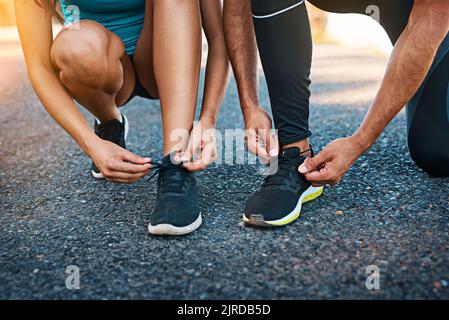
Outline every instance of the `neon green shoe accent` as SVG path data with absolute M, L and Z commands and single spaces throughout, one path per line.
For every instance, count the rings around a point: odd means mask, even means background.
M 300 217 L 301 211 L 300 209 L 299 211 L 292 216 L 292 217 L 287 220 L 279 222 L 270 222 L 264 221 L 264 223 L 268 226 L 283 226 L 287 225 L 291 223 Z M 323 186 L 320 189 L 315 192 L 307 196 L 302 200 L 302 204 L 312 201 L 316 199 L 323 194 L 324 190 Z M 243 222 L 251 224 L 251 220 L 246 217 L 244 213 L 243 215 Z
M 309 195 L 304 198 L 302 202 L 303 204 L 316 199 L 323 194 L 324 191 L 324 187 L 321 187 L 319 190 L 314 193 Z
M 291 223 L 297 219 L 298 219 L 301 213 L 301 211 L 300 211 L 296 213 L 291 218 L 285 221 L 279 222 L 265 222 L 268 224 L 275 226 L 283 226 L 287 225 Z

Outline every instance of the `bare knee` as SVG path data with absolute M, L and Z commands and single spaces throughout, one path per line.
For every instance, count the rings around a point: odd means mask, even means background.
M 158 0 L 162 2 L 161 3 L 168 5 L 179 5 L 177 6 L 183 5 L 189 2 L 189 0 L 160 0 Z
M 56 38 L 53 44 L 51 52 L 52 61 L 60 72 L 60 77 L 63 82 L 74 81 L 92 86 L 103 86 L 109 81 L 110 77 L 111 62 L 120 63 L 120 59 L 124 52 L 123 44 L 119 38 L 108 31 L 104 27 L 97 23 L 92 21 L 81 21 L 80 28 L 76 30 L 66 29 L 62 31 Z
M 160 0 L 157 2 L 158 6 L 164 5 L 162 6 L 166 7 L 175 8 L 181 9 L 187 7 L 191 7 L 193 3 L 194 4 L 199 6 L 199 1 L 183 0 Z

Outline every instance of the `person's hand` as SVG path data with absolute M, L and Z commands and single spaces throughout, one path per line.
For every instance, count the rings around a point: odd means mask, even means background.
M 183 166 L 188 170 L 192 172 L 197 171 L 203 171 L 216 160 L 217 156 L 215 128 L 215 122 L 208 119 L 200 119 L 190 133 L 189 144 L 185 152 L 180 155 L 181 161 L 184 161 Z
M 151 159 L 141 157 L 111 142 L 97 138 L 89 147 L 89 155 L 103 175 L 106 180 L 119 183 L 127 183 L 129 184 L 137 181 L 150 172 L 151 168 Z
M 246 141 L 248 150 L 252 153 L 257 155 L 263 163 L 268 164 L 271 157 L 276 157 L 279 153 L 279 144 L 277 135 L 271 133 L 272 125 L 272 121 L 268 113 L 260 107 L 244 112 L 244 116 L 246 132 Z
M 299 167 L 299 172 L 305 175 L 306 179 L 310 181 L 315 186 L 320 186 L 338 184 L 346 173 L 354 163 L 364 152 L 365 148 L 352 137 L 338 139 L 332 142 L 313 158 L 307 158 Z

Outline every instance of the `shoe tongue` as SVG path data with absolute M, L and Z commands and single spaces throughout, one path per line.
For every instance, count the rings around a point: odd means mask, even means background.
M 284 149 L 279 159 L 281 162 L 286 159 L 289 159 L 289 162 L 293 164 L 298 166 L 304 161 L 306 157 L 302 155 L 300 149 L 295 147 L 291 147 L 291 148 Z
M 289 147 L 291 148 L 284 149 L 282 154 L 288 157 L 289 158 L 296 158 L 301 156 L 301 152 L 299 148 L 295 147 Z
M 159 179 L 164 182 L 161 184 L 162 188 L 162 192 L 177 193 L 181 193 L 185 184 L 188 173 L 181 165 L 173 161 L 177 152 L 173 152 L 162 159 L 162 167 L 159 172 Z
M 175 157 L 178 152 L 172 152 L 172 153 L 165 156 L 162 160 L 162 164 L 167 167 L 174 167 L 180 165 L 177 163 L 173 161 L 171 160 L 176 158 Z

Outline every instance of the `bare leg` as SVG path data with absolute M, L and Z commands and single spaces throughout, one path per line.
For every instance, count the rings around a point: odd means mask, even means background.
M 154 67 L 158 90 L 160 95 L 164 133 L 164 156 L 179 148 L 179 141 L 172 141 L 171 135 L 178 130 L 182 130 L 187 133 L 191 131 L 193 123 L 197 101 L 198 88 L 201 53 L 201 22 L 199 0 L 154 0 Z M 186 148 L 188 143 L 188 133 L 182 140 L 182 149 Z
M 59 73 L 61 81 L 73 97 L 76 100 L 102 122 L 114 119 L 121 119 L 117 106 L 127 99 L 131 93 L 135 82 L 135 77 L 132 65 L 124 52 L 124 47 L 120 38 L 96 22 L 86 20 L 81 22 L 79 31 L 67 29 L 62 31 L 55 40 L 51 53 L 52 61 L 55 68 Z

